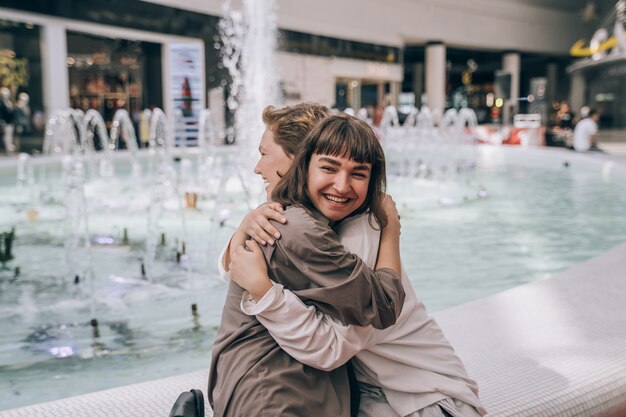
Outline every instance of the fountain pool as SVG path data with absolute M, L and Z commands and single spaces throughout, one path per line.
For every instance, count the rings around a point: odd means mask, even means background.
M 60 170 L 47 160 L 32 159 L 30 169 L 34 173 L 30 181 L 16 179 L 16 160 L 0 160 L 0 233 L 15 227 L 13 258 L 0 273 L 0 410 L 209 367 L 211 343 L 218 326 L 226 286 L 218 280 L 215 264 L 217 253 L 247 210 L 238 181 L 230 181 L 217 211 L 214 198 L 199 198 L 195 208 L 184 208 L 181 194 L 164 195 L 158 230 L 166 239 L 158 244 L 150 277 L 143 278 L 141 263 L 145 256 L 151 194 L 142 178 L 135 177 L 123 151 L 113 157 L 115 177 L 87 181 L 84 188 L 92 275 L 79 273 L 78 284 L 68 270 L 64 241 L 67 233 Z M 531 281 L 545 278 L 626 241 L 626 164 L 616 160 L 561 151 L 483 146 L 476 149 L 477 167 L 468 178 L 472 186 L 463 186 L 450 182 L 431 182 L 420 178 L 390 177 L 389 187 L 402 215 L 402 260 L 416 291 L 432 313 Z M 194 157 L 173 164 L 181 185 L 185 180 L 185 171 L 197 169 Z M 79 266 L 85 264 L 85 244 L 75 251 Z M 89 321 L 95 318 L 99 321 L 97 338 Z M 198 317 L 191 314 L 191 304 L 197 304 Z M 148 160 L 139 156 L 145 172 Z

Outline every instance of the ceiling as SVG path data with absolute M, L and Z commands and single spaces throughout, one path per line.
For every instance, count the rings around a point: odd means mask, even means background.
M 618 0 L 506 0 L 512 2 L 532 5 L 544 8 L 567 11 L 568 12 L 579 12 L 589 3 L 595 3 L 597 13 L 600 20 L 601 20 L 609 13 Z

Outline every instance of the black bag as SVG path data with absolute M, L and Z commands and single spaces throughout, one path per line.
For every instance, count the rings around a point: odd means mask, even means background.
M 170 412 L 169 417 L 205 417 L 204 406 L 204 398 L 201 390 L 197 389 L 193 389 L 189 391 L 181 393 L 175 402 Z

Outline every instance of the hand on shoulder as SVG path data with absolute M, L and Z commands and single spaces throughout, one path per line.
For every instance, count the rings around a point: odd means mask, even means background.
M 273 245 L 276 239 L 280 239 L 280 231 L 268 220 L 274 220 L 280 223 L 284 224 L 288 221 L 283 214 L 284 209 L 282 205 L 278 203 L 266 203 L 253 210 L 245 216 L 241 223 L 240 228 L 245 234 L 253 239 L 258 243 L 262 245 L 268 244 Z

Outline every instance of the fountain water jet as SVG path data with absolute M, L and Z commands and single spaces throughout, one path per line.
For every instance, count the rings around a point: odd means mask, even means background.
M 90 109 L 85 113 L 80 126 L 80 135 L 81 145 L 83 152 L 87 157 L 87 161 L 91 162 L 92 157 L 96 149 L 94 140 L 97 134 L 100 146 L 104 153 L 104 157 L 100 159 L 99 170 L 100 177 L 109 178 L 114 177 L 113 166 L 111 159 L 112 144 L 109 137 L 104 120 L 98 111 Z
M 224 46 L 223 55 L 223 64 L 228 70 L 232 80 L 230 85 L 231 93 L 227 102 L 230 110 L 235 112 L 235 139 L 240 148 L 240 162 L 245 172 L 252 172 L 258 144 L 264 128 L 261 118 L 263 109 L 268 105 L 280 105 L 278 82 L 275 59 L 277 24 L 275 0 L 260 1 L 252 0 L 242 0 L 242 11 L 233 11 L 228 0 L 224 5 L 224 18 L 220 23 L 221 40 Z

